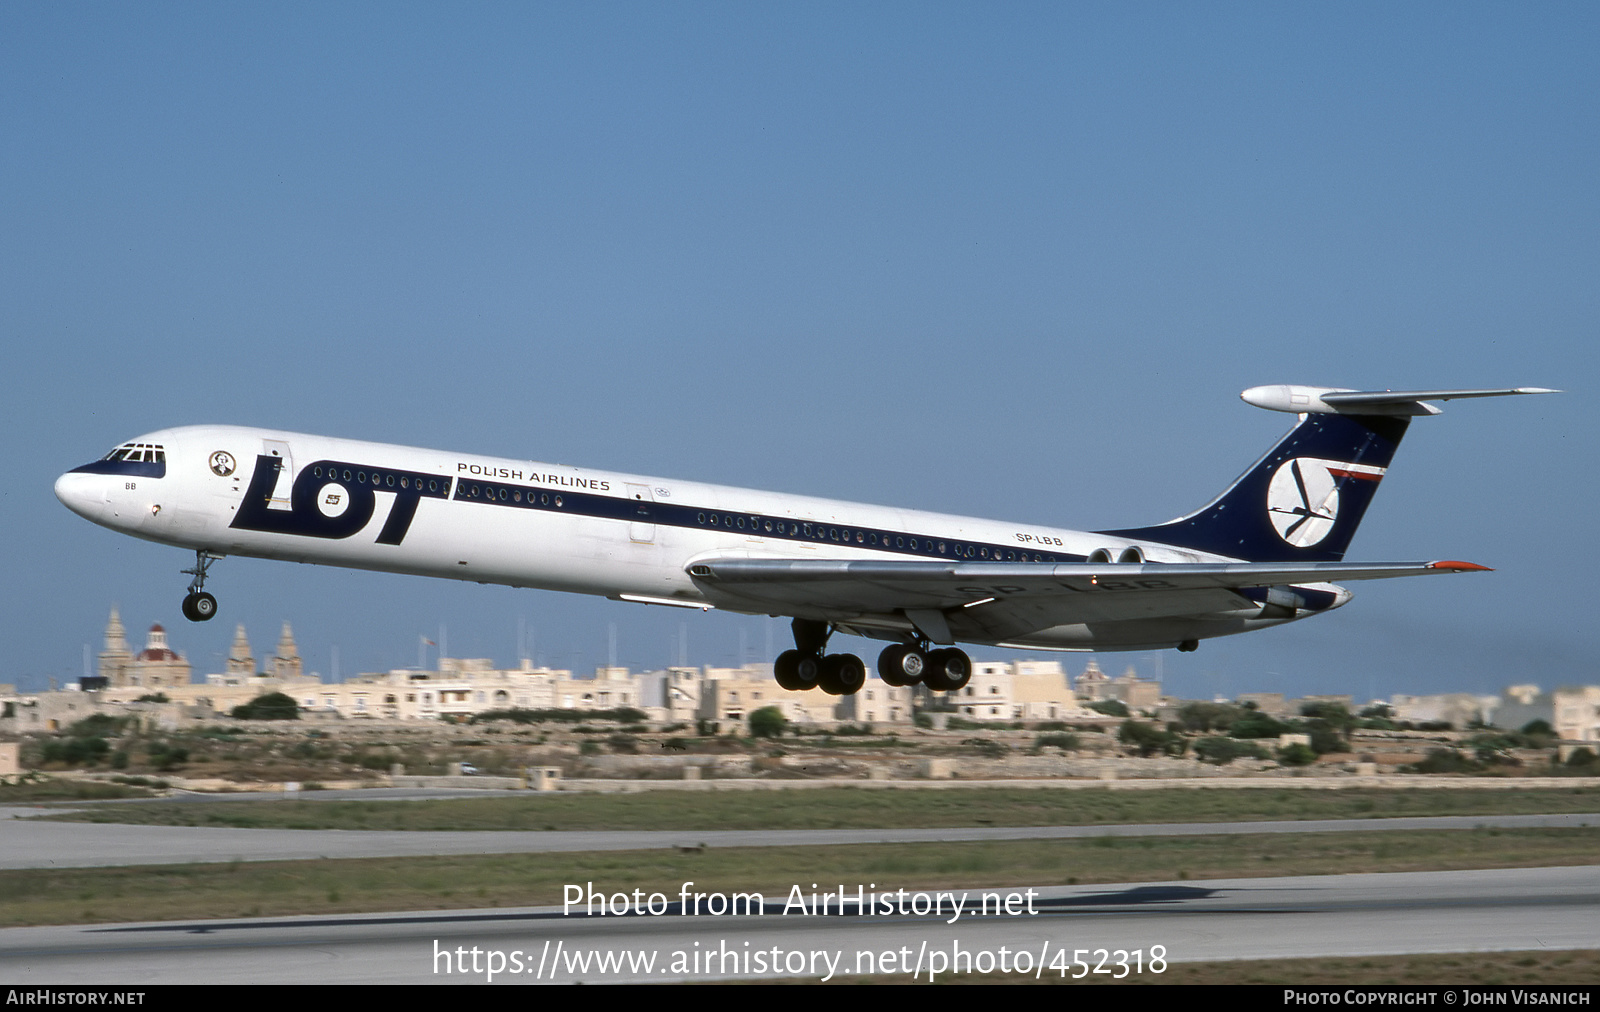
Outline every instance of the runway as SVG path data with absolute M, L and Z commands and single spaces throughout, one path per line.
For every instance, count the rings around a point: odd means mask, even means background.
M 793 897 L 767 896 L 764 912 L 747 916 L 566 916 L 557 908 L 8 929 L 0 931 L 0 978 L 14 984 L 339 983 L 604 983 L 787 977 L 831 979 L 863 973 L 905 983 L 992 969 L 1029 979 L 1061 974 L 1105 980 L 1158 972 L 1157 966 L 1186 961 L 1600 947 L 1600 866 L 1147 883 L 1001 890 L 986 916 L 973 912 L 982 890 L 967 890 L 957 916 L 953 896 L 939 901 L 939 914 L 916 915 L 916 896 L 890 894 L 886 913 L 818 916 L 784 904 Z M 868 883 L 842 883 L 849 899 Z M 820 883 L 817 892 L 839 889 L 840 883 Z M 812 884 L 797 883 L 809 904 Z
M 652 849 L 680 846 L 747 847 L 1084 838 L 1106 836 L 1170 836 L 1528 828 L 1573 828 L 1600 825 L 1600 814 L 1405 817 L 1399 818 L 1073 826 L 906 829 L 683 831 L 381 831 L 242 829 L 219 827 L 173 827 L 54 822 L 12 817 L 0 809 L 0 868 L 15 869 L 474 854 L 540 853 Z M 12 808 L 9 812 L 37 815 L 40 810 Z

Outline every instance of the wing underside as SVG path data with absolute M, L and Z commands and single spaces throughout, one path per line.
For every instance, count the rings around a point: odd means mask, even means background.
M 893 629 L 913 625 L 936 641 L 1011 642 L 1043 630 L 1065 626 L 1133 623 L 1255 613 L 1276 607 L 1285 618 L 1319 592 L 1331 607 L 1336 588 L 1313 589 L 1307 585 L 1479 570 L 1486 568 L 1463 562 L 1272 564 L 1268 563 L 1124 564 L 947 563 L 930 561 L 838 561 L 738 558 L 697 562 L 688 571 L 707 599 L 723 608 L 821 619 L 848 626 Z

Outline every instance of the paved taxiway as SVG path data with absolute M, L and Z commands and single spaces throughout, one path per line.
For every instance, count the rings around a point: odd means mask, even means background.
M 1120 975 L 1115 950 L 1139 950 L 1147 975 L 1153 946 L 1161 945 L 1168 961 L 1600 947 L 1600 867 L 1565 867 L 1080 886 L 1039 890 L 1033 915 L 948 918 L 910 915 L 819 917 L 780 913 L 785 897 L 767 897 L 767 914 L 745 917 L 566 917 L 559 908 L 295 918 L 0 930 L 0 976 L 11 984 L 304 983 L 480 983 L 497 966 L 496 983 L 656 981 L 745 977 L 848 975 L 867 970 L 904 982 L 920 959 L 922 980 L 931 967 L 950 980 L 956 965 L 1053 973 L 1052 963 L 1086 974 L 1095 964 Z M 602 973 L 596 952 L 621 960 L 621 969 Z M 1102 965 L 1097 949 L 1112 950 Z
M 1600 826 L 1600 814 L 1411 817 L 1399 818 L 1045 827 L 901 829 L 698 831 L 375 831 L 250 829 L 44 822 L 5 815 L 39 814 L 39 809 L 0 810 L 0 867 L 10 869 L 412 856 L 650 849 L 702 844 L 712 847 L 951 842 L 1029 839 L 1062 839 L 1107 836 L 1174 836 L 1285 833 Z

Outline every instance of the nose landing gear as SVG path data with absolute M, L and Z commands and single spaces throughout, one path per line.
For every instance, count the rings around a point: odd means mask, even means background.
M 183 570 L 183 574 L 192 576 L 187 595 L 182 601 L 182 614 L 189 620 L 195 622 L 207 621 L 215 616 L 218 606 L 214 596 L 203 591 L 207 573 L 211 563 L 222 557 L 199 549 L 195 568 Z

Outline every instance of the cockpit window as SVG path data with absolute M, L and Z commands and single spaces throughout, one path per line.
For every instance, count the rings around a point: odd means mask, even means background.
M 76 472 L 131 475 L 159 478 L 164 477 L 166 460 L 164 445 L 131 442 L 119 445 L 99 460 L 75 469 Z
M 114 449 L 102 459 L 108 462 L 165 463 L 164 447 L 158 444 L 126 443 Z

